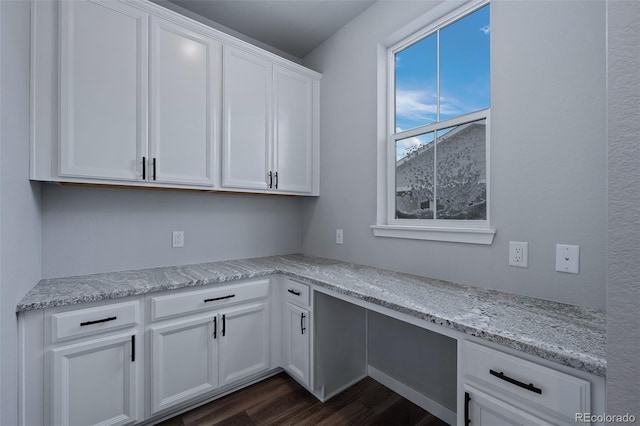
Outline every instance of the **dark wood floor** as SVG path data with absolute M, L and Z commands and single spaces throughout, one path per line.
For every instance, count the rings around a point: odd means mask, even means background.
M 158 426 L 264 425 L 399 425 L 443 426 L 447 424 L 370 378 L 365 379 L 323 404 L 283 372 L 268 379 L 163 422 Z

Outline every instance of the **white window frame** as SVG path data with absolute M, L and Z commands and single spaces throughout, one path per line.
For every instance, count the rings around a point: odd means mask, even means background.
M 378 47 L 378 167 L 377 192 L 377 223 L 371 227 L 375 236 L 491 245 L 496 232 L 490 225 L 490 108 L 401 132 L 395 134 L 395 54 L 440 29 L 489 4 L 489 0 L 473 0 L 461 6 L 459 2 L 446 1 L 425 14 L 381 42 Z M 396 141 L 444 128 L 485 119 L 487 132 L 485 152 L 486 158 L 486 220 L 401 219 L 395 219 L 395 203 L 396 187 L 395 183 L 396 163 L 395 147 Z

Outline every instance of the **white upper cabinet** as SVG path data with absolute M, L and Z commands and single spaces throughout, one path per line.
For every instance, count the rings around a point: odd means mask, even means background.
M 203 34 L 163 19 L 153 17 L 151 21 L 150 59 L 150 100 L 151 110 L 150 137 L 151 179 L 157 182 L 213 186 L 213 159 L 215 125 L 214 121 L 215 109 L 214 91 L 220 76 L 219 68 L 220 43 Z
M 142 157 L 146 155 L 147 137 L 147 78 L 148 14 L 138 9 L 119 2 L 63 1 L 60 5 L 60 164 L 59 172 L 60 176 L 99 178 L 122 180 L 135 180 L 140 178 Z
M 312 193 L 313 147 L 313 82 L 310 78 L 280 66 L 274 66 L 273 74 L 274 90 L 274 135 L 275 141 L 274 148 L 274 169 L 277 174 L 277 190 L 289 192 Z
M 256 54 L 225 46 L 224 55 L 223 148 L 222 186 L 230 188 L 288 193 L 317 194 L 317 161 L 318 157 L 317 112 L 318 80 L 296 69 L 275 64 Z
M 212 189 L 223 191 L 318 195 L 319 168 L 318 99 L 320 74 L 253 46 L 146 0 L 54 0 L 32 2 L 31 121 L 30 176 L 32 180 L 171 188 Z
M 223 59 L 224 65 L 223 140 L 223 177 L 222 182 L 223 186 L 233 188 L 267 190 L 269 182 L 268 175 L 270 166 L 271 126 L 271 86 L 272 66 L 270 62 L 257 56 L 241 50 L 225 46 Z

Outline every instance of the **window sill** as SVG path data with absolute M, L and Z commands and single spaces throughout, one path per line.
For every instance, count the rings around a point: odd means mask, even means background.
M 497 230 L 488 228 L 469 228 L 414 226 L 390 225 L 371 225 L 375 237 L 381 237 L 399 238 L 451 242 L 474 244 L 491 245 Z

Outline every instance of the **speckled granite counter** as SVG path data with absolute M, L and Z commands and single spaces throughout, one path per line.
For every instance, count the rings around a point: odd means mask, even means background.
M 17 306 L 17 312 L 137 295 L 174 289 L 199 286 L 276 274 L 281 274 L 400 312 L 508 347 L 603 377 L 606 371 L 605 347 L 606 327 L 604 312 L 596 310 L 495 291 L 321 258 L 298 254 L 158 268 L 43 280 L 27 294 Z

